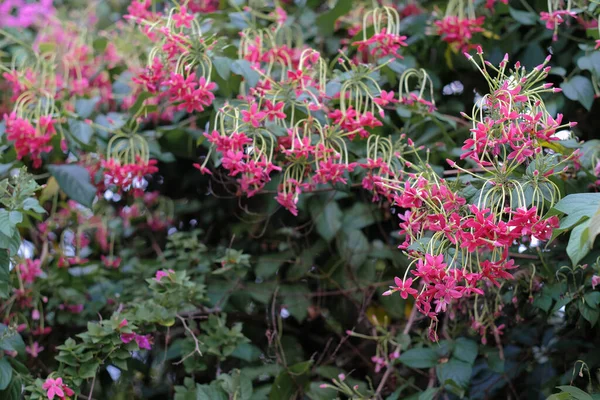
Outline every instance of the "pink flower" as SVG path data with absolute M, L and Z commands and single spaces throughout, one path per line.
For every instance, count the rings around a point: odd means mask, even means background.
M 388 92 L 384 90 L 382 90 L 378 98 L 375 98 L 374 101 L 377 104 L 383 107 L 386 106 L 391 103 L 397 102 L 397 101 L 394 96 L 394 92 L 392 91 Z
M 21 275 L 21 277 L 24 283 L 33 283 L 37 277 L 42 276 L 42 271 L 40 266 L 41 264 L 41 260 L 36 260 L 26 259 L 24 263 L 17 266 Z
M 387 296 L 392 294 L 397 291 L 399 291 L 402 298 L 407 299 L 409 294 L 414 296 L 419 292 L 411 287 L 413 280 L 412 278 L 409 278 L 404 281 L 397 277 L 394 278 L 396 286 L 390 286 L 390 290 L 387 291 L 382 294 L 383 296 Z
M 26 346 L 25 350 L 31 357 L 36 358 L 38 357 L 39 353 L 43 351 L 44 349 L 44 347 L 43 346 L 39 346 L 39 344 L 36 340 L 31 346 Z
M 135 340 L 141 350 L 142 349 L 151 350 L 151 348 L 150 335 L 139 335 L 135 334 Z
M 600 284 L 600 276 L 596 275 L 593 275 L 591 279 L 592 287 L 594 290 L 596 286 Z
M 120 337 L 122 342 L 126 344 L 129 343 L 136 338 L 136 334 L 134 333 L 122 333 Z
M 168 277 L 169 274 L 175 272 L 171 269 L 167 270 L 169 271 L 161 270 L 157 271 L 155 276 L 155 280 L 158 282 L 160 282 L 163 277 Z
M 173 14 L 172 18 L 175 22 L 175 26 L 179 29 L 182 25 L 183 26 L 187 28 L 191 28 L 191 21 L 193 21 L 194 17 L 192 14 L 188 14 L 187 12 L 187 8 L 186 6 L 182 6 L 179 13 Z
M 62 378 L 58 378 L 54 379 L 48 377 L 42 386 L 43 389 L 47 391 L 47 395 L 49 400 L 53 400 L 56 395 L 59 399 L 63 399 L 67 396 L 72 396 L 74 393 L 74 391 L 70 389 L 67 385 L 63 384 Z
M 124 327 L 128 325 L 128 323 L 127 319 L 123 319 L 118 326 L 118 329 L 122 329 Z
M 258 105 L 255 103 L 253 103 L 249 110 L 242 110 L 242 118 L 244 123 L 250 123 L 253 127 L 258 128 L 261 121 L 266 117 L 266 113 L 262 111 L 258 111 Z
M 277 118 L 278 119 L 285 119 L 286 115 L 283 111 L 285 104 L 284 102 L 281 102 L 274 104 L 269 100 L 266 100 L 265 104 L 266 112 L 269 121 L 272 121 Z

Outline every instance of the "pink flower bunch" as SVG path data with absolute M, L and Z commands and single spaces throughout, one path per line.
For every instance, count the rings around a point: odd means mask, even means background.
M 23 0 L 3 0 L 0 4 L 0 27 L 19 28 L 27 28 L 36 23 L 43 21 L 44 18 L 47 18 L 54 13 L 54 9 L 52 5 L 53 0 L 41 0 L 38 2 L 30 2 Z
M 205 107 L 209 107 L 215 98 L 213 92 L 217 85 L 213 82 L 209 82 L 203 77 L 197 78 L 195 73 L 191 73 L 185 79 L 181 74 L 174 73 L 163 83 L 168 87 L 167 91 L 169 95 L 169 101 L 177 104 L 176 110 L 184 110 L 189 113 L 196 111 L 200 112 L 204 111 Z
M 400 246 L 413 261 L 414 268 L 407 270 L 403 279 L 396 277 L 395 283 L 384 295 L 399 292 L 402 298 L 414 297 L 419 311 L 431 318 L 433 327 L 439 313 L 447 311 L 450 303 L 471 297 L 474 293 L 483 296 L 486 285 L 500 287 L 501 281 L 514 278 L 510 271 L 518 267 L 509 256 L 509 250 L 515 243 L 526 242 L 532 237 L 546 242 L 559 225 L 558 217 L 543 218 L 545 204 L 557 201 L 560 194 L 547 177 L 564 170 L 560 167 L 575 156 L 543 153 L 542 147 L 546 142 L 558 140 L 555 136 L 556 131 L 573 124 L 562 124 L 562 116 L 550 117 L 539 94 L 558 91 L 549 84 L 539 83 L 547 76 L 549 59 L 529 73 L 517 63 L 514 70 L 507 70 L 508 56 L 503 60 L 498 68 L 483 60 L 482 53 L 479 49 L 482 67 L 475 63 L 490 85 L 490 92 L 470 117 L 475 126 L 472 130 L 473 137 L 465 142 L 463 158 L 475 161 L 483 175 L 462 168 L 449 159 L 450 166 L 470 175 L 474 181 L 482 182 L 481 188 L 470 201 L 460 192 L 456 192 L 446 180 L 441 178 L 426 164 L 413 165 L 405 161 L 406 166 L 415 169 L 416 173 L 405 173 L 401 180 L 379 179 L 372 184 L 385 189 L 395 205 L 405 211 L 400 214 L 400 234 L 405 240 Z M 484 337 L 488 323 L 483 323 L 482 316 L 475 319 Z M 527 197 L 524 190 L 528 186 L 532 187 L 532 193 Z M 419 289 L 412 287 L 418 282 Z M 490 70 L 497 71 L 493 77 Z
M 495 7 L 495 4 L 499 1 L 497 0 L 486 0 L 486 2 L 485 7 L 491 10 Z M 500 0 L 504 5 L 508 4 L 508 0 Z
M 553 41 L 558 41 L 558 28 L 564 21 L 564 17 L 567 16 L 575 17 L 576 13 L 569 10 L 556 10 L 548 12 L 540 12 L 540 20 L 546 22 L 546 28 L 553 31 Z
M 122 261 L 120 257 L 113 256 L 109 256 L 101 255 L 101 260 L 104 266 L 110 269 L 118 269 Z
M 215 12 L 219 10 L 219 0 L 190 0 L 187 4 L 191 12 L 198 13 L 210 13 Z
M 37 259 L 37 260 L 26 259 L 22 264 L 17 265 L 18 270 L 21 278 L 24 284 L 32 284 L 36 279 L 42 275 L 41 260 Z
M 442 40 L 447 43 L 456 50 L 465 51 L 477 46 L 471 42 L 475 33 L 479 33 L 484 31 L 483 26 L 486 17 L 482 16 L 475 18 L 467 18 L 450 15 L 444 17 L 441 19 L 434 22 L 437 34 L 441 36 Z
M 152 340 L 151 335 L 141 335 L 134 333 L 122 333 L 120 337 L 122 342 L 126 344 L 132 342 L 130 341 L 135 341 L 140 349 L 151 350 L 152 344 Z
M 44 347 L 39 345 L 40 344 L 36 341 L 30 345 L 26 346 L 25 351 L 33 358 L 37 358 L 39 354 L 40 353 L 45 349 Z
M 118 193 L 127 192 L 131 191 L 135 198 L 144 196 L 144 189 L 142 183 L 145 176 L 158 172 L 158 168 L 156 167 L 157 161 L 152 159 L 145 162 L 138 158 L 136 163 L 124 164 L 117 160 L 112 158 L 107 160 L 102 160 L 101 165 L 104 170 L 104 186 L 109 187 L 114 187 Z
M 373 35 L 373 36 L 366 40 L 354 42 L 353 45 L 358 47 L 358 52 L 367 52 L 372 56 L 378 58 L 386 57 L 390 55 L 396 58 L 403 58 L 403 56 L 399 54 L 400 47 L 406 47 L 408 44 L 404 41 L 408 38 L 406 36 L 390 33 L 389 34 L 385 28 L 380 32 Z
M 63 400 L 67 397 L 74 395 L 74 391 L 67 386 L 60 377 L 55 379 L 48 377 L 41 387 L 46 391 L 47 396 L 49 400 L 53 400 L 55 397 L 61 400 Z
M 9 115 L 4 114 L 4 120 L 6 124 L 6 135 L 8 140 L 13 141 L 17 155 L 17 159 L 21 160 L 27 156 L 29 156 L 33 162 L 33 168 L 39 168 L 42 164 L 41 154 L 52 152 L 51 138 L 57 133 L 54 126 L 56 122 L 51 116 L 41 116 L 34 127 L 31 122 L 18 116 L 14 112 Z
M 560 88 L 554 88 L 552 83 L 542 84 L 538 83 L 546 78 L 550 70 L 548 57 L 545 62 L 528 72 L 517 62 L 513 70 L 507 71 L 508 54 L 500 64 L 499 76 L 495 80 L 494 87 L 490 87 L 490 95 L 485 97 L 480 107 L 484 107 L 489 112 L 481 119 L 473 119 L 472 137 L 465 141 L 461 158 L 474 160 L 481 168 L 488 168 L 496 164 L 499 160 L 505 162 L 504 169 L 511 169 L 526 162 L 531 162 L 539 156 L 545 142 L 559 140 L 555 133 L 562 129 L 576 126 L 576 122 L 562 123 L 563 116 L 559 113 L 555 118 L 547 113 L 539 94 L 561 92 Z M 553 167 L 541 172 L 546 176 L 559 172 Z M 484 65 L 489 65 L 488 61 L 483 61 L 481 48 L 477 52 Z M 467 58 L 473 61 L 473 57 L 467 54 Z

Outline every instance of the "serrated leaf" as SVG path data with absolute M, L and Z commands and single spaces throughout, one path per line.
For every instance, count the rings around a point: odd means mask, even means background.
M 95 186 L 91 184 L 90 176 L 87 170 L 82 166 L 70 164 L 66 164 L 64 165 L 52 165 L 48 166 L 49 171 L 56 179 L 60 187 L 70 198 L 91 209 L 96 194 L 96 190 Z

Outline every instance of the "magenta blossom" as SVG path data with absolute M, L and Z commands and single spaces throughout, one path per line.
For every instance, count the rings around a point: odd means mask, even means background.
M 387 296 L 392 294 L 397 291 L 399 291 L 402 298 L 407 299 L 409 294 L 414 296 L 419 292 L 415 289 L 412 289 L 411 287 L 413 280 L 412 278 L 409 278 L 404 281 L 397 277 L 394 278 L 396 286 L 390 286 L 390 290 L 386 291 L 381 295 Z
M 62 378 L 58 378 L 54 379 L 48 377 L 42 386 L 43 389 L 47 391 L 47 395 L 49 400 L 53 400 L 56 395 L 59 399 L 63 399 L 67 396 L 72 396 L 74 393 L 74 391 L 70 389 L 67 385 L 63 384 Z

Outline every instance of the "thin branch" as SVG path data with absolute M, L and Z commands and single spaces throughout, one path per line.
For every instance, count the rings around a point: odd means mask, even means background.
M 178 365 L 182 363 L 188 358 L 197 353 L 202 357 L 202 353 L 200 349 L 200 344 L 201 344 L 194 333 L 189 327 L 185 321 L 185 319 L 178 314 L 176 314 L 176 317 L 181 321 L 184 328 L 190 335 L 194 341 L 195 345 L 195 349 L 191 352 L 185 356 L 179 361 L 175 363 L 174 364 L 174 365 Z

